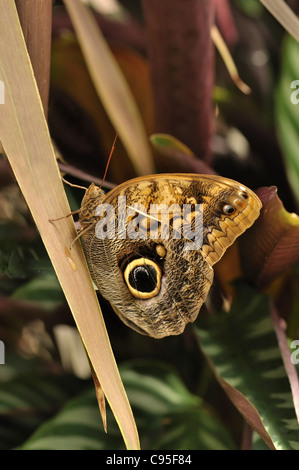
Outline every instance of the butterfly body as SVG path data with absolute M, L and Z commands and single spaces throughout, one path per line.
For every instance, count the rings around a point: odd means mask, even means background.
M 252 191 L 236 182 L 218 176 L 186 174 L 163 174 L 137 178 L 119 185 L 106 195 L 96 185 L 91 185 L 84 196 L 79 214 L 79 220 L 82 227 L 82 243 L 92 278 L 101 293 L 111 304 L 114 310 L 125 323 L 138 332 L 158 338 L 182 333 L 187 323 L 195 320 L 213 282 L 213 264 L 221 258 L 228 246 L 252 224 L 259 214 L 261 203 Z

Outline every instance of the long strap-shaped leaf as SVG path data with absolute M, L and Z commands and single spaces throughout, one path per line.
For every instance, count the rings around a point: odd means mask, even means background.
M 50 224 L 49 219 L 62 217 L 70 212 L 57 166 L 41 104 L 14 3 L 12 0 L 1 4 L 0 27 L 1 34 L 0 47 L 0 79 L 5 93 L 0 105 L 0 138 L 21 189 L 34 218 L 69 304 L 93 367 L 122 432 L 127 448 L 139 449 L 139 442 L 135 422 L 118 371 L 87 267 L 79 244 L 75 244 L 71 252 L 71 258 L 66 252 L 76 234 L 73 224 L 69 217 Z
M 284 0 L 259 0 L 271 13 L 289 33 L 291 35 L 299 42 L 299 20 Z
M 136 170 L 137 174 L 142 175 L 153 173 L 154 169 L 151 152 L 140 113 L 127 83 L 102 34 L 94 18 L 88 8 L 77 0 L 63 0 L 66 6 L 74 27 L 92 80 L 96 90 L 110 118 L 125 146 L 132 163 Z

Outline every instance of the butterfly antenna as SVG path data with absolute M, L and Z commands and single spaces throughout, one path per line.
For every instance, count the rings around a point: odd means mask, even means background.
M 118 137 L 118 134 L 117 131 L 111 148 L 111 149 L 106 166 L 106 167 L 100 188 L 102 188 L 103 185 L 105 181 L 109 166 L 111 160 L 115 147 L 116 141 Z
M 68 185 L 72 187 L 78 188 L 80 189 L 84 189 L 86 192 L 87 188 L 86 187 L 79 185 L 78 185 L 71 183 L 65 179 L 66 178 L 61 177 L 62 181 Z

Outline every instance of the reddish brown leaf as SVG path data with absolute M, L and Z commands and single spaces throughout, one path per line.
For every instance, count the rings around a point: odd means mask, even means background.
M 211 161 L 211 141 L 213 116 L 212 111 L 213 65 L 214 51 L 210 33 L 214 12 L 214 3 L 209 1 L 189 0 L 187 8 L 185 3 L 179 0 L 143 0 L 143 6 L 148 36 L 149 53 L 153 82 L 156 117 L 156 126 L 158 131 L 169 133 L 181 140 L 193 150 L 197 155 L 208 163 Z
M 259 218 L 253 226 L 240 239 L 240 249 L 243 269 L 245 277 L 252 281 L 260 288 L 264 288 L 293 264 L 299 260 L 299 216 L 293 213 L 287 212 L 278 196 L 276 187 L 269 187 L 267 188 L 260 188 L 257 193 L 263 203 L 263 207 Z

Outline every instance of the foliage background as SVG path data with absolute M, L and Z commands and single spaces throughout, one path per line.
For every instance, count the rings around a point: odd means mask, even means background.
M 257 0 L 228 2 L 226 12 L 217 4 L 217 23 L 233 55 L 240 75 L 252 91 L 250 95 L 243 95 L 231 80 L 219 54 L 215 52 L 214 79 L 196 55 L 193 61 L 200 64 L 207 88 L 213 91 L 213 108 L 210 116 L 200 108 L 193 115 L 184 89 L 178 100 L 187 104 L 176 110 L 175 88 L 171 88 L 168 74 L 156 64 L 156 81 L 151 80 L 151 61 L 144 12 L 148 2 L 123 2 L 126 11 L 116 15 L 97 15 L 98 22 L 129 84 L 138 105 L 148 135 L 158 132 L 169 132 L 192 150 L 187 149 L 172 138 L 152 137 L 155 171 L 216 172 L 256 189 L 264 205 L 263 216 L 216 267 L 216 280 L 209 301 L 194 326 L 189 325 L 183 335 L 159 340 L 143 337 L 125 327 L 102 298 L 103 313 L 113 348 L 135 417 L 143 449 L 227 449 L 266 448 L 289 449 L 298 448 L 298 380 L 292 367 L 288 345 L 299 336 L 298 262 L 299 221 L 294 213 L 298 213 L 298 148 L 299 106 L 291 103 L 291 81 L 299 79 L 298 60 L 298 43 L 290 37 Z M 88 364 L 74 325 L 73 319 L 34 223 L 15 182 L 5 157 L 0 160 L 0 338 L 5 344 L 5 365 L 0 365 L 0 447 L 28 449 L 123 449 L 124 445 L 114 418 L 108 409 L 108 435 L 103 432 Z M 51 134 L 63 157 L 62 169 L 67 170 L 69 181 L 79 184 L 103 177 L 115 131 L 94 89 L 69 19 L 61 3 L 54 1 L 52 56 L 48 120 Z M 107 180 L 116 184 L 136 175 L 136 169 L 119 140 L 109 168 Z M 194 129 L 186 138 L 178 132 L 183 110 L 187 128 L 193 129 L 194 121 L 213 121 L 211 136 L 207 132 L 206 140 Z M 163 120 L 167 112 L 160 109 L 155 100 L 157 89 L 170 97 L 166 104 L 177 118 L 170 129 Z M 79 208 L 82 191 L 65 186 L 73 210 Z M 191 80 L 187 91 L 195 96 L 197 83 Z M 175 54 L 191 54 L 191 49 L 183 45 Z M 298 1 L 289 2 L 294 10 L 299 11 Z M 222 310 L 228 305 L 231 309 L 229 315 Z M 168 48 L 175 46 L 168 37 Z M 243 279 L 230 284 L 235 277 Z

